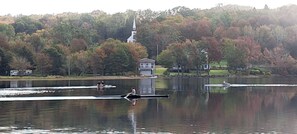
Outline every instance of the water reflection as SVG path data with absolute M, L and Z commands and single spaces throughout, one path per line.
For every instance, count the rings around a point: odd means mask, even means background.
M 20 80 L 2 81 L 0 79 L 0 88 L 13 88 L 30 87 L 45 87 L 62 86 L 96 86 L 98 80 L 62 80 L 48 80 L 50 81 L 44 80 Z M 111 81 L 106 82 L 106 85 L 114 85 L 114 81 L 113 80 L 109 80 Z
M 176 91 L 180 91 L 184 90 L 183 81 L 184 80 L 186 80 L 180 77 L 175 77 L 177 78 L 172 79 L 172 89 Z
M 204 89 L 203 83 L 221 83 L 226 78 L 211 78 L 209 79 L 197 78 L 168 78 L 162 79 L 161 78 L 149 80 L 125 80 L 113 81 L 113 85 L 118 87 L 114 89 L 105 89 L 104 94 L 106 95 L 127 93 L 133 87 L 137 87 L 140 93 L 169 94 L 169 99 L 153 99 L 149 100 L 139 99 L 134 107 L 130 102 L 123 99 L 113 100 L 87 100 L 49 101 L 32 101 L 0 102 L 0 133 L 44 132 L 45 133 L 178 133 L 279 133 L 297 133 L 297 87 L 246 87 L 222 89 Z M 229 83 L 296 83 L 297 78 L 285 78 L 276 79 L 272 78 L 259 79 L 239 78 L 228 79 Z M 89 90 L 83 89 L 81 90 L 74 90 L 60 94 L 54 93 L 43 93 L 42 96 L 58 95 L 69 96 L 84 96 L 93 95 L 97 93 L 96 89 Z M 95 81 L 71 81 L 72 85 L 91 85 Z M 47 82 L 37 84 L 46 86 Z M 58 85 L 62 85 L 58 82 L 51 82 Z M 34 94 L 33 97 L 37 97 L 41 94 Z M 32 86 L 36 86 L 34 81 Z M 182 83 L 174 83 L 178 81 Z
M 205 104 L 206 105 L 207 105 L 209 100 L 209 95 L 210 93 L 208 89 L 207 89 L 205 93 L 205 102 L 204 100 Z
M 154 95 L 155 93 L 155 87 L 156 87 L 155 83 L 155 79 L 140 79 L 139 82 L 139 94 L 144 95 Z
M 133 134 L 136 134 L 137 130 L 137 122 L 135 113 L 133 108 L 129 110 L 128 113 L 128 117 L 131 122 L 131 123 Z
M 32 81 L 10 81 L 10 86 L 11 88 L 26 87 L 32 87 Z

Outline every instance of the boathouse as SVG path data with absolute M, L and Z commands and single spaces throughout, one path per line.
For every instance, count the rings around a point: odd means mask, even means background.
M 144 58 L 140 60 L 139 63 L 139 71 L 140 75 L 145 76 L 154 76 L 155 74 L 154 75 L 155 71 L 154 73 L 155 67 L 155 60 L 146 58 Z

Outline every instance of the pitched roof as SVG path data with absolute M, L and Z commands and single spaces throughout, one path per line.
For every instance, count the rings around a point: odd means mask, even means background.
M 141 61 L 139 62 L 144 63 L 155 63 L 155 60 L 146 58 L 144 58 L 139 60 Z

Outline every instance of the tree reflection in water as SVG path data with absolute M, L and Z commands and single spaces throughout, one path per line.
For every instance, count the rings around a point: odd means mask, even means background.
M 137 130 L 137 125 L 136 116 L 133 108 L 131 108 L 128 112 L 128 118 L 130 119 L 133 132 L 133 134 L 136 134 Z

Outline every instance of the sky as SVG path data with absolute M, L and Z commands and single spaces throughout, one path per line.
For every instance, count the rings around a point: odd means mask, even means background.
M 233 4 L 244 6 L 250 6 L 255 8 L 260 9 L 264 8 L 264 5 L 267 4 L 269 8 L 276 8 L 284 5 L 295 4 L 297 5 L 297 0 L 1 0 L 0 11 L 0 15 L 5 15 L 9 14 L 11 15 L 15 15 L 48 14 L 56 14 L 65 12 L 82 13 L 87 13 L 91 12 L 95 10 L 100 10 L 110 14 L 112 14 L 120 12 L 124 12 L 129 9 L 136 11 L 141 10 L 150 9 L 154 11 L 162 11 L 166 10 L 171 9 L 178 6 L 183 6 L 187 7 L 191 9 L 195 8 L 204 9 L 208 9 L 214 7 L 220 3 L 224 5 Z

